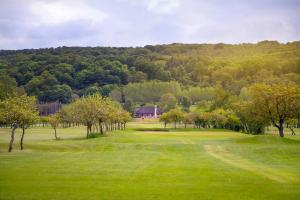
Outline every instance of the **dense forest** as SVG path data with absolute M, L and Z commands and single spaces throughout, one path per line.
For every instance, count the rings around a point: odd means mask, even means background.
M 126 99 L 136 102 L 143 103 L 159 101 L 161 95 L 168 91 L 176 96 L 180 100 L 184 101 L 183 97 L 189 96 L 189 100 L 195 103 L 199 100 L 192 95 L 198 92 L 210 96 L 213 89 L 222 90 L 231 94 L 239 95 L 243 89 L 255 83 L 262 82 L 266 83 L 291 82 L 300 83 L 300 41 L 283 44 L 276 41 L 263 41 L 256 44 L 247 43 L 234 45 L 228 44 L 188 44 L 150 45 L 135 48 L 89 47 L 63 47 L 43 49 L 7 50 L 0 50 L 0 73 L 2 85 L 18 86 L 19 90 L 24 89 L 27 94 L 36 96 L 40 102 L 48 102 L 59 101 L 63 103 L 68 103 L 82 95 L 99 92 L 104 96 L 110 95 L 124 103 Z M 145 81 L 159 82 L 157 81 L 167 82 L 164 87 L 161 86 L 165 83 L 158 84 L 163 91 L 159 93 L 148 93 L 148 97 L 143 99 L 135 96 L 138 92 L 143 92 L 143 85 Z M 169 90 L 170 85 L 166 84 L 171 84 L 173 88 Z M 147 87 L 152 87 L 150 82 Z

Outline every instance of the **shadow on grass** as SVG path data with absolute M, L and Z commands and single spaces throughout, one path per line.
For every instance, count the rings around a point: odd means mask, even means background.
M 104 137 L 108 137 L 109 136 L 108 133 L 100 134 L 102 133 L 92 133 L 94 134 L 90 134 L 89 138 L 86 138 L 86 136 L 75 137 L 65 138 L 59 138 L 58 140 L 54 139 L 52 140 L 57 141 L 63 141 L 78 140 L 88 140 L 98 138 Z
M 230 130 L 225 129 L 221 129 L 207 128 L 133 128 L 132 130 L 136 131 L 151 132 L 156 132 L 154 131 L 161 132 L 187 132 L 191 131 L 191 132 L 195 131 L 199 132 L 203 131 L 208 132 L 225 132 L 223 131 L 230 132 L 235 132 Z
M 300 144 L 300 142 L 299 140 L 295 140 L 290 138 L 282 138 L 276 135 L 277 136 L 271 135 L 256 135 L 254 136 L 249 138 L 245 138 L 237 139 L 236 142 L 239 143 L 259 144 Z

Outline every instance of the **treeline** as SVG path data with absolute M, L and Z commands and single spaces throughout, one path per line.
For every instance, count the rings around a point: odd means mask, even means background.
M 189 124 L 192 124 L 196 128 L 222 128 L 254 134 L 259 134 L 264 133 L 266 127 L 272 125 L 277 128 L 280 136 L 284 138 L 284 127 L 290 128 L 292 134 L 295 134 L 294 128 L 300 125 L 300 84 L 290 83 L 270 84 L 259 83 L 261 84 L 255 84 L 250 87 L 240 96 L 221 96 L 222 102 L 219 102 L 218 96 L 221 93 L 216 93 L 216 97 L 211 105 L 207 109 L 199 108 L 190 112 L 185 112 L 178 107 L 166 112 L 160 116 L 160 121 L 164 122 L 165 126 L 169 123 L 174 123 L 175 129 L 178 123 L 182 123 L 185 127 Z
M 125 129 L 126 123 L 131 120 L 130 113 L 122 109 L 121 105 L 117 102 L 114 102 L 107 98 L 104 98 L 99 95 L 84 96 L 65 106 L 56 114 L 44 117 L 45 116 L 39 117 L 36 106 L 36 98 L 33 96 L 21 95 L 15 95 L 11 94 L 10 96 L 0 100 L 0 125 L 10 127 L 10 134 L 11 138 L 9 143 L 8 152 L 12 151 L 15 138 L 15 131 L 17 128 L 21 128 L 22 132 L 20 140 L 20 149 L 23 150 L 23 143 L 26 129 L 40 122 L 50 124 L 54 130 L 55 135 L 55 139 L 59 139 L 57 131 L 57 127 L 61 125 L 64 127 L 74 125 L 85 125 L 87 130 L 86 135 L 87 139 L 91 137 L 93 133 L 97 133 L 104 134 L 105 131 L 111 131 L 121 129 Z
M 183 106 L 186 111 L 189 110 L 191 105 L 209 105 L 215 98 L 218 93 L 225 92 L 220 88 L 214 87 L 184 86 L 176 81 L 164 82 L 155 80 L 139 83 L 130 83 L 126 86 L 120 87 L 115 88 L 109 95 L 112 99 L 116 101 L 123 102 L 123 107 L 127 110 L 131 112 L 136 108 L 142 105 L 150 104 L 150 105 L 154 104 L 158 105 L 165 111 L 169 110 L 176 107 L 178 105 Z
M 170 81 L 176 81 L 182 86 L 211 87 L 220 88 L 234 94 L 238 95 L 242 89 L 258 82 L 272 83 L 293 81 L 300 84 L 300 42 L 282 44 L 275 41 L 264 41 L 256 44 L 240 44 L 236 45 L 222 44 L 177 44 L 149 46 L 134 48 L 84 47 L 64 47 L 44 49 L 33 49 L 13 51 L 0 50 L 0 77 L 11 77 L 11 82 L 24 89 L 27 94 L 36 96 L 39 101 L 46 102 L 59 101 L 63 103 L 68 103 L 80 96 L 100 92 L 102 96 L 107 96 L 113 90 L 129 83 L 137 83 L 151 80 Z

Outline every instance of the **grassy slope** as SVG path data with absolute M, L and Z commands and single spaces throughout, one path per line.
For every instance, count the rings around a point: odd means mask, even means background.
M 0 199 L 40 200 L 45 199 L 138 199 L 279 199 L 297 199 L 300 194 L 300 136 L 295 136 L 282 139 L 276 136 L 252 136 L 226 131 L 192 131 L 153 132 L 137 132 L 133 130 L 111 133 L 108 136 L 85 140 L 84 128 L 59 129 L 59 134 L 64 139 L 57 141 L 53 140 L 53 131 L 48 128 L 36 128 L 28 130 L 25 140 L 25 151 L 20 152 L 16 143 L 16 148 L 13 153 L 7 153 L 6 149 L 9 137 L 7 130 L 0 129 Z M 130 124 L 129 127 L 162 127 L 155 122 L 143 122 L 137 121 Z M 18 143 L 19 135 L 16 139 Z

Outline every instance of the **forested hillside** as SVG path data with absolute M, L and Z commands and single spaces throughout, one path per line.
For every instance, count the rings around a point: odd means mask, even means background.
M 240 44 L 236 45 L 224 44 L 177 44 L 148 46 L 135 48 L 85 47 L 64 47 L 44 49 L 33 49 L 12 51 L 4 50 L 0 51 L 0 71 L 2 86 L 6 82 L 19 87 L 23 87 L 27 94 L 37 96 L 39 101 L 44 102 L 60 101 L 67 104 L 74 98 L 99 91 L 104 97 L 113 91 L 121 91 L 120 86 L 150 80 L 171 81 L 187 91 L 197 88 L 216 88 L 239 95 L 242 88 L 257 82 L 263 82 L 272 83 L 289 81 L 300 83 L 300 42 L 294 42 L 283 44 L 273 41 L 264 41 L 256 44 Z M 121 95 L 120 100 L 124 101 L 125 97 Z M 128 87 L 133 88 L 134 84 Z M 158 98 L 150 100 L 158 100 Z

